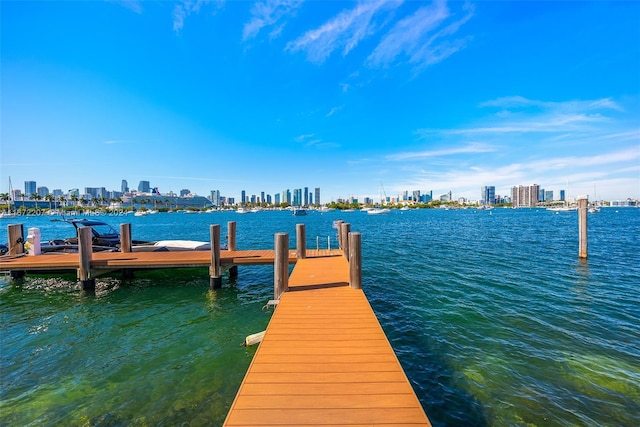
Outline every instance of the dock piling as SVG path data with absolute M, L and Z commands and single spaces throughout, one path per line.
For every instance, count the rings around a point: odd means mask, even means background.
M 349 267 L 350 287 L 353 289 L 362 289 L 362 270 L 361 241 L 361 233 L 357 232 L 350 232 L 348 237 L 349 245 Z
M 335 228 L 337 228 L 337 233 L 338 249 L 343 249 L 342 246 L 342 228 L 341 226 L 344 221 L 340 220 L 336 220 L 338 221 L 335 221 Z
M 297 258 L 302 259 L 306 258 L 306 233 L 305 224 L 296 224 L 296 238 Z
M 229 221 L 227 225 L 227 247 L 229 251 L 237 251 L 236 244 L 236 221 Z M 237 279 L 238 273 L 238 266 L 233 266 L 229 268 L 229 279 L 233 280 Z
M 579 232 L 579 258 L 586 259 L 588 255 L 588 245 L 587 220 L 587 216 L 588 196 L 578 196 L 577 200 L 578 202 Z
M 210 288 L 215 289 L 220 288 L 222 284 L 220 254 L 220 225 L 216 224 L 217 225 L 210 225 L 210 234 L 211 256 L 211 264 L 209 268 L 210 282 Z
M 24 231 L 23 224 L 8 224 L 8 243 L 9 255 L 14 256 L 24 254 Z M 26 275 L 24 271 L 18 271 L 12 270 L 10 273 L 11 280 L 17 280 L 22 278 Z
M 78 277 L 82 290 L 92 291 L 95 290 L 95 279 L 91 277 L 92 246 L 92 231 L 91 227 L 83 227 L 78 229 L 78 246 L 79 262 Z
M 128 253 L 132 252 L 132 244 L 131 223 L 121 223 L 120 226 L 120 251 L 124 253 Z M 122 272 L 123 279 L 134 279 L 133 269 L 123 269 Z
M 275 251 L 274 262 L 274 299 L 279 300 L 282 294 L 288 290 L 288 264 L 289 242 L 289 237 L 288 233 L 276 233 L 274 239 L 274 247 Z
M 343 251 L 344 256 L 348 261 L 349 259 L 349 239 L 350 227 L 350 223 L 341 223 L 340 228 L 341 226 L 341 234 L 340 232 L 341 240 L 341 247 Z

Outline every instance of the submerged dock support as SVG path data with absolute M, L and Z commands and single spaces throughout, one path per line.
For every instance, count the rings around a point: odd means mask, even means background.
M 579 233 L 579 258 L 586 259 L 588 255 L 588 244 L 587 221 L 587 216 L 588 196 L 578 196 L 577 201 L 578 201 Z
M 349 245 L 349 277 L 350 287 L 353 289 L 362 289 L 362 267 L 361 244 L 361 234 L 358 232 L 350 232 L 348 237 Z
M 82 290 L 92 291 L 95 290 L 95 279 L 91 275 L 92 247 L 92 231 L 91 227 L 83 227 L 78 229 L 78 246 L 79 262 L 78 277 Z
M 296 224 L 296 241 L 297 255 L 297 259 L 302 259 L 306 258 L 306 231 L 305 224 Z
M 289 243 L 289 237 L 288 233 L 276 233 L 274 239 L 274 247 L 275 251 L 274 260 L 274 299 L 279 300 L 282 294 L 288 290 L 288 270 L 289 265 L 288 261 Z
M 227 225 L 227 247 L 229 251 L 237 251 L 236 244 L 236 221 L 229 221 Z M 229 279 L 236 279 L 238 275 L 238 267 L 234 265 L 229 268 Z
M 131 223 L 121 223 L 120 226 L 120 251 L 124 253 L 128 253 L 132 252 L 132 244 Z M 123 279 L 133 279 L 134 277 L 133 269 L 128 269 L 126 268 L 122 270 Z
M 222 284 L 220 259 L 220 225 L 210 225 L 210 234 L 211 256 L 211 264 L 209 268 L 210 284 L 210 288 L 213 289 L 221 288 Z
M 24 233 L 23 224 L 8 224 L 8 254 L 11 256 L 18 256 L 24 253 Z M 10 273 L 11 280 L 15 280 L 22 279 L 25 275 L 25 271 L 16 271 L 12 270 Z

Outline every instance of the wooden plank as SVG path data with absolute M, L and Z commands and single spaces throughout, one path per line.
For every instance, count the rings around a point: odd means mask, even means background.
M 403 425 L 430 426 L 429 421 L 362 290 L 348 287 L 349 267 L 343 257 L 298 260 L 289 280 L 289 291 L 283 294 L 225 421 L 225 426 L 312 425 L 352 426 L 365 425 Z

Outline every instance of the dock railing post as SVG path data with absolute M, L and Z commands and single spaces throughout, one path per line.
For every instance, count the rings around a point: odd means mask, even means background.
M 82 290 L 92 291 L 95 290 L 95 279 L 91 277 L 92 246 L 92 231 L 91 227 L 83 227 L 78 229 L 78 246 L 79 262 L 78 277 Z
M 349 256 L 349 239 L 350 227 L 350 223 L 341 223 L 341 245 L 343 252 L 344 257 L 348 260 L 350 259 Z
M 236 221 L 229 221 L 227 225 L 227 247 L 229 251 L 236 251 Z M 229 279 L 236 279 L 238 275 L 238 267 L 235 265 L 229 268 Z
M 358 232 L 350 232 L 348 237 L 349 245 L 349 263 L 350 283 L 350 287 L 354 289 L 362 289 L 362 277 L 361 266 L 362 262 L 361 251 L 361 234 Z
M 131 223 L 121 223 L 120 226 L 120 251 L 124 253 L 128 253 L 132 252 L 132 244 Z M 124 279 L 131 279 L 134 277 L 132 269 L 126 268 L 122 270 L 122 274 Z
M 220 260 L 220 240 L 221 238 L 220 225 L 216 224 L 217 225 L 210 225 L 210 234 L 211 256 L 211 263 L 209 268 L 210 282 L 210 288 L 213 289 L 221 288 L 222 284 Z
M 302 259 L 306 258 L 306 233 L 305 224 L 296 224 L 296 239 L 297 259 Z
M 8 255 L 13 256 L 24 254 L 24 233 L 23 224 L 8 224 L 8 248 L 9 250 Z M 22 278 L 26 275 L 24 271 L 11 271 L 10 276 L 11 280 L 17 280 Z
M 587 259 L 588 254 L 588 244 L 587 221 L 587 214 L 588 196 L 578 196 L 577 201 L 578 201 L 579 233 L 579 258 Z
M 289 237 L 288 233 L 276 233 L 274 239 L 274 247 L 275 251 L 274 264 L 274 299 L 279 300 L 282 294 L 288 290 L 288 264 L 289 242 Z

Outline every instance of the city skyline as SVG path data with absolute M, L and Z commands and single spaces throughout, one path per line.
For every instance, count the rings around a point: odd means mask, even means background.
M 37 185 L 36 181 L 28 180 L 24 182 L 24 190 L 13 188 L 13 192 L 23 195 L 22 202 L 32 194 L 38 194 L 42 199 L 46 195 L 41 192 L 58 196 L 64 196 L 66 200 L 73 195 L 81 197 L 88 201 L 101 195 L 108 201 L 112 198 L 131 197 L 139 197 L 144 194 L 160 197 L 196 197 L 209 199 L 216 206 L 221 205 L 215 201 L 223 200 L 225 204 L 272 204 L 288 203 L 295 206 L 312 205 L 325 205 L 335 202 L 356 202 L 362 204 L 384 203 L 418 202 L 427 202 L 433 200 L 481 205 L 511 203 L 515 191 L 526 191 L 528 202 L 524 203 L 517 201 L 518 206 L 531 206 L 544 202 L 575 201 L 574 197 L 567 196 L 564 188 L 554 191 L 538 184 L 524 185 L 514 185 L 505 193 L 496 192 L 495 186 L 481 186 L 477 198 L 458 197 L 450 191 L 442 194 L 434 194 L 433 190 L 404 190 L 395 194 L 381 194 L 378 199 L 367 197 L 360 198 L 353 196 L 328 200 L 320 200 L 321 187 L 297 186 L 290 187 L 274 192 L 241 190 L 240 195 L 230 195 L 219 189 L 213 189 L 204 194 L 193 193 L 188 189 L 182 189 L 177 193 L 173 191 L 163 192 L 146 180 L 140 180 L 136 189 L 130 188 L 127 179 L 121 179 L 121 191 L 104 187 L 84 187 L 84 193 L 77 187 L 65 191 L 61 189 L 50 189 L 45 185 Z M 629 200 L 639 201 L 631 198 L 617 199 L 589 198 L 590 202 L 605 201 L 609 202 Z
M 640 65 L 638 61 L 640 2 L 457 2 L 435 1 L 308 2 L 298 1 L 230 2 L 130 2 L 1 2 L 0 34 L 4 44 L 0 53 L 2 127 L 0 131 L 0 192 L 8 192 L 8 180 L 33 180 L 66 191 L 81 184 L 118 189 L 123 175 L 133 184 L 146 179 L 165 193 L 185 188 L 205 197 L 214 189 L 239 200 L 241 191 L 275 193 L 303 181 L 323 189 L 323 200 L 378 198 L 384 189 L 388 195 L 417 190 L 479 200 L 481 186 L 495 186 L 496 194 L 509 195 L 513 186 L 537 184 L 557 195 L 563 189 L 570 200 L 580 195 L 607 200 L 640 199 Z

